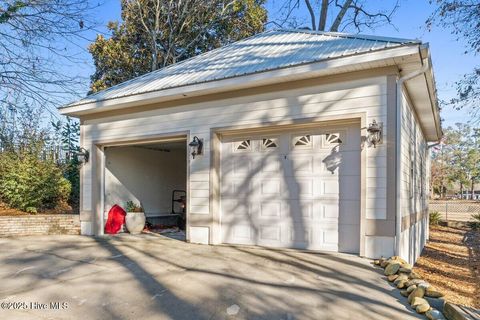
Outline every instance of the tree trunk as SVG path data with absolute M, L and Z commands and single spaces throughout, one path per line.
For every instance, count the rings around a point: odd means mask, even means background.
M 337 32 L 340 25 L 344 17 L 347 12 L 349 7 L 353 1 L 354 0 L 346 0 L 338 14 L 335 20 L 330 29 L 330 31 L 335 32 Z
M 463 183 L 460 183 L 460 196 L 462 200 L 463 198 Z
M 322 4 L 320 14 L 318 29 L 320 31 L 325 31 L 326 22 L 327 18 L 327 14 L 328 10 L 329 0 L 322 0 Z
M 472 177 L 471 182 L 471 200 L 475 199 L 474 198 L 474 194 L 473 196 L 474 190 L 474 180 Z

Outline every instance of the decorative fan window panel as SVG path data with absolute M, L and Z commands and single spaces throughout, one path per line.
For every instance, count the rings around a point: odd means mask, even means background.
M 241 141 L 233 142 L 234 152 L 248 152 L 253 150 L 253 141 L 249 139 L 246 140 Z
M 311 149 L 313 146 L 313 136 L 309 135 L 300 135 L 296 136 L 293 136 L 292 143 L 294 149 L 298 148 L 305 149 Z
M 323 143 L 322 146 L 325 147 L 333 147 L 338 146 L 338 145 L 343 143 L 342 139 L 341 138 L 340 139 L 341 135 L 340 133 L 327 133 L 322 135 L 322 139 Z
M 278 148 L 278 139 L 276 138 L 263 138 L 261 141 L 261 150 L 265 151 L 270 150 L 274 150 Z

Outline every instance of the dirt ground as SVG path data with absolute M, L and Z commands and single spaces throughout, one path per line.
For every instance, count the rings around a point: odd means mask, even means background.
M 1 203 L 0 204 L 0 216 L 6 216 L 23 215 L 27 215 L 29 214 L 20 210 L 8 208 L 8 207 Z
M 29 215 L 31 214 L 17 209 L 10 208 L 4 204 L 0 202 L 0 216 L 12 216 L 25 215 Z M 62 205 L 58 207 L 57 208 L 44 210 L 38 213 L 41 214 L 66 214 L 75 213 L 72 211 L 74 211 L 70 206 L 66 205 Z
M 476 231 L 466 228 L 457 228 L 442 226 L 431 226 L 430 231 L 430 238 L 422 253 L 421 257 L 416 262 L 414 269 L 423 278 L 445 294 L 445 300 L 458 304 L 476 308 L 480 308 L 480 231 Z

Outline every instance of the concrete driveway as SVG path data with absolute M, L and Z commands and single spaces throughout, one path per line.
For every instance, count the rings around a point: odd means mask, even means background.
M 76 236 L 45 236 L 0 239 L 0 298 L 1 302 L 0 319 L 317 319 L 416 319 L 420 318 L 403 304 L 404 298 L 383 279 L 380 270 L 373 268 L 366 259 L 344 254 L 309 253 L 290 250 L 269 250 L 260 248 L 194 245 L 156 235 L 123 235 L 109 238 L 99 238 Z M 4 310 L 16 307 L 24 310 Z

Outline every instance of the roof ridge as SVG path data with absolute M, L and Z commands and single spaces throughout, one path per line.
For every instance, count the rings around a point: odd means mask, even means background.
M 290 32 L 311 34 L 322 35 L 334 37 L 338 37 L 354 39 L 359 39 L 373 41 L 379 41 L 401 43 L 403 44 L 408 43 L 418 43 L 422 42 L 418 39 L 411 39 L 392 37 L 377 36 L 375 35 L 357 34 L 338 32 L 324 31 L 320 31 L 305 29 L 277 28 L 279 29 L 272 29 L 281 32 Z

